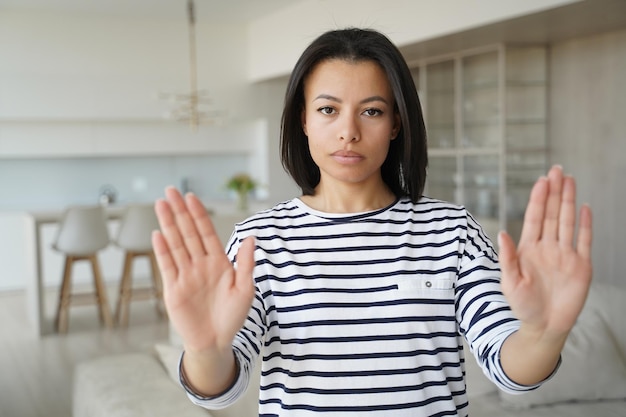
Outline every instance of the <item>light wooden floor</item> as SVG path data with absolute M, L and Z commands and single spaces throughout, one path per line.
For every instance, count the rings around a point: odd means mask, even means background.
M 0 417 L 70 417 L 74 366 L 79 362 L 104 355 L 133 351 L 144 351 L 150 349 L 156 342 L 167 340 L 168 334 L 167 320 L 158 318 L 152 301 L 132 301 L 130 309 L 130 326 L 126 329 L 115 328 L 109 331 L 100 327 L 95 306 L 77 306 L 71 308 L 68 335 L 51 335 L 36 339 L 26 316 L 25 297 L 23 292 L 0 293 Z M 56 292 L 48 291 L 46 295 L 46 308 L 51 319 L 56 305 Z M 114 289 L 110 289 L 109 303 L 113 312 L 115 299 Z

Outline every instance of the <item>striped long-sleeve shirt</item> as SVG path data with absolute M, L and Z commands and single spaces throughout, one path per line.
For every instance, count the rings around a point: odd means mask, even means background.
M 255 361 L 260 354 L 262 361 L 259 402 L 259 416 L 309 416 L 321 414 L 331 416 L 466 416 L 468 412 L 462 341 L 464 336 L 486 373 L 501 389 L 511 392 L 536 388 L 516 384 L 505 375 L 498 358 L 502 342 L 519 326 L 500 290 L 500 274 L 496 252 L 480 227 L 464 208 L 424 197 L 417 205 L 404 198 L 381 210 L 357 214 L 330 214 L 313 210 L 297 198 L 260 213 L 237 225 L 226 250 L 233 261 L 241 241 L 250 234 L 256 236 L 254 280 L 257 292 L 246 322 L 232 345 L 239 365 L 239 376 L 231 388 L 216 398 L 202 398 L 187 390 L 192 401 L 207 408 L 221 408 L 233 403 L 245 390 Z

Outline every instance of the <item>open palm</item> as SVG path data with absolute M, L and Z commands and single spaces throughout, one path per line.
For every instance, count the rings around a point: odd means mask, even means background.
M 204 206 L 194 195 L 188 194 L 184 199 L 175 188 L 169 186 L 166 190 L 166 199 L 157 201 L 155 207 L 161 230 L 153 233 L 152 242 L 163 279 L 165 304 L 171 321 L 183 340 L 186 348 L 197 350 L 230 346 L 237 331 L 241 328 L 249 310 L 254 294 L 254 287 L 252 278 L 254 239 L 249 237 L 242 244 L 237 256 L 236 270 L 227 257 Z
M 502 290 L 516 316 L 529 327 L 543 333 L 562 334 L 569 332 L 583 307 L 589 288 L 592 274 L 591 259 L 591 243 L 592 239 L 591 210 L 586 204 L 580 210 L 578 234 L 574 242 L 576 223 L 576 192 L 574 179 L 563 175 L 561 167 L 553 167 L 546 178 L 540 178 L 533 188 L 524 219 L 522 234 L 517 248 L 508 234 L 501 232 L 499 238 L 502 275 Z

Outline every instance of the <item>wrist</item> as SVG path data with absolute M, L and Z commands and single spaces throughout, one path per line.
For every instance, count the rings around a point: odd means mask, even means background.
M 185 356 L 189 362 L 211 363 L 213 364 L 231 360 L 229 359 L 234 356 L 231 345 L 220 347 L 216 346 L 204 347 L 197 347 L 183 344 L 183 348 Z
M 558 365 L 567 334 L 549 332 L 532 327 L 522 325 L 518 330 L 510 335 L 505 341 L 500 352 L 500 361 L 504 371 L 509 378 L 519 384 L 529 386 L 539 383 L 550 376 Z
M 240 369 L 239 361 L 235 357 L 233 352 L 232 356 L 234 359 L 234 373 L 230 385 L 220 391 L 216 391 L 216 385 L 205 385 L 202 380 L 198 381 L 200 385 L 196 385 L 195 383 L 191 382 L 185 370 L 185 359 L 188 353 L 184 351 L 179 366 L 179 376 L 180 382 L 187 392 L 199 399 L 208 399 L 218 397 L 229 391 L 235 385 Z M 187 364 L 195 370 L 194 366 L 198 366 L 198 363 L 193 363 L 193 359 L 190 359 L 191 365 Z M 220 372 L 220 375 L 224 375 L 224 372 Z M 218 378 L 214 378 L 214 383 Z M 199 386 L 203 386 L 205 388 L 199 388 Z M 218 388 L 221 385 L 217 385 Z
M 197 396 L 207 398 L 217 396 L 226 391 L 228 387 L 232 385 L 236 379 L 239 371 L 239 366 L 232 348 L 230 348 L 226 352 L 214 349 L 207 349 L 199 351 L 190 350 L 190 351 L 185 350 L 182 359 L 180 367 L 181 382 L 187 387 L 190 392 Z
M 213 355 L 230 353 L 232 349 L 232 343 L 234 339 L 234 334 L 231 338 L 208 337 L 196 337 L 182 338 L 182 344 L 185 351 L 191 353 L 201 355 Z
M 559 347 L 559 353 L 562 348 L 568 336 L 569 332 L 557 331 L 550 330 L 544 326 L 540 327 L 527 324 L 522 322 L 520 327 L 516 333 L 516 337 L 522 340 L 530 349 L 535 348 L 550 347 L 552 351 L 556 345 Z

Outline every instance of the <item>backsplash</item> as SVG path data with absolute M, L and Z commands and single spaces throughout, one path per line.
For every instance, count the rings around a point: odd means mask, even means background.
M 102 186 L 111 186 L 116 192 L 116 203 L 121 204 L 133 202 L 150 202 L 162 196 L 164 188 L 169 184 L 195 193 L 204 200 L 228 200 L 232 198 L 224 184 L 231 175 L 243 171 L 249 171 L 250 157 L 245 154 L 228 154 L 224 155 L 140 157 L 108 157 L 52 159 L 0 159 L 0 210 L 40 210 L 59 209 L 71 204 L 97 204 Z

